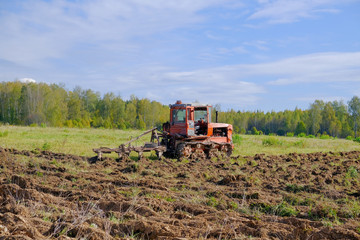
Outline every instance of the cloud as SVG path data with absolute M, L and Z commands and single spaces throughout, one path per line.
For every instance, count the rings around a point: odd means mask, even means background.
M 319 13 L 323 12 L 330 13 L 338 13 L 340 10 L 333 8 L 328 7 L 338 4 L 343 4 L 350 1 L 323 0 L 299 0 L 295 1 L 291 0 L 270 0 L 268 1 L 259 1 L 260 6 L 248 19 L 250 20 L 267 19 L 268 23 L 274 24 L 283 23 L 289 23 L 298 21 L 304 18 L 310 18 L 314 17 Z
M 268 43 L 266 41 L 258 40 L 256 41 L 250 42 L 246 42 L 243 44 L 249 46 L 254 47 L 259 50 L 264 51 L 269 50 L 269 48 L 267 46 Z
M 18 80 L 21 82 L 26 83 L 36 83 L 36 80 L 31 78 L 22 78 Z
M 288 28 L 273 32 L 269 27 L 259 26 L 258 22 L 281 23 L 298 21 L 305 18 L 312 18 L 324 13 L 333 14 L 338 12 L 342 4 L 357 0 L 336 1 L 332 0 L 271 0 L 243 1 L 239 4 L 234 0 L 185 0 L 179 1 L 157 0 L 148 1 L 138 0 L 115 0 L 63 1 L 55 0 L 43 1 L 31 0 L 27 1 L 15 0 L 10 4 L 0 4 L 0 79 L 11 80 L 24 76 L 31 76 L 40 81 L 65 82 L 69 89 L 77 85 L 104 93 L 111 91 L 120 92 L 123 97 L 133 94 L 167 103 L 180 98 L 185 102 L 197 100 L 212 103 L 231 104 L 240 108 L 256 104 L 266 97 L 270 98 L 278 94 L 281 88 L 292 92 L 292 87 L 279 87 L 288 85 L 308 83 L 312 88 L 314 82 L 325 83 L 331 82 L 336 83 L 360 81 L 359 52 L 332 52 L 309 54 L 277 60 L 285 51 L 288 56 L 311 51 L 318 41 L 312 41 L 312 36 L 303 35 L 302 29 Z M 329 39 L 329 47 L 322 49 L 333 47 L 331 51 L 350 51 L 355 47 L 346 45 L 337 46 L 338 39 Z M 286 41 L 302 41 L 306 44 L 294 44 L 289 49 Z M 253 29 L 243 27 L 245 22 L 254 25 Z M 282 44 L 281 49 L 273 45 L 277 42 Z M 294 39 L 287 38 L 287 34 L 298 37 Z M 274 40 L 273 33 L 279 38 L 284 40 Z M 347 39 L 354 39 L 354 35 L 348 35 Z M 256 41 L 265 38 L 268 41 Z M 326 26 L 324 31 L 329 31 Z M 313 44 L 308 48 L 307 44 Z
M 250 79 L 274 79 L 272 80 L 268 80 L 268 84 L 273 85 L 285 85 L 298 83 L 331 82 L 360 81 L 360 52 L 327 52 L 321 53 L 311 54 L 288 58 L 276 61 L 263 63 L 230 65 L 210 69 L 198 70 L 197 74 L 205 73 L 210 76 L 212 75 L 216 76 L 220 79 L 225 79 L 229 78 L 233 79 L 237 79 L 245 81 L 250 81 Z
M 122 86 L 124 92 L 138 92 L 140 96 L 151 96 L 156 100 L 163 102 L 167 102 L 169 98 L 177 100 L 180 97 L 187 102 L 197 99 L 214 104 L 220 102 L 228 105 L 237 106 L 237 108 L 248 107 L 257 103 L 261 97 L 269 91 L 268 88 L 272 85 L 278 86 L 282 85 L 299 84 L 329 83 L 360 82 L 360 52 L 330 52 L 305 55 L 264 63 L 231 65 L 209 68 L 197 69 L 190 71 L 174 71 L 168 68 L 155 67 L 155 68 L 150 67 L 143 71 L 139 72 L 133 72 L 131 76 L 127 75 L 118 77 L 118 84 Z
M 272 85 L 286 85 L 298 83 L 312 83 L 321 82 L 325 83 L 336 82 L 349 82 L 360 81 L 360 52 L 350 52 L 348 53 L 334 52 L 322 53 L 306 55 L 282 60 L 271 63 L 258 65 L 259 71 L 265 74 L 276 75 L 281 76 L 277 79 L 269 82 L 268 83 Z
M 229 0 L 224 1 L 218 0 L 199 0 L 195 1 L 185 0 L 177 2 L 162 0 L 143 1 L 139 0 L 125 0 L 121 1 L 113 0 L 103 1 L 99 0 L 85 1 L 42 1 L 30 0 L 17 2 L 17 8 L 3 10 L 0 16 L 0 27 L 1 31 L 0 40 L 0 58 L 20 65 L 42 67 L 48 64 L 48 60 L 61 59 L 72 53 L 85 49 L 89 52 L 95 49 L 105 51 L 127 51 L 127 49 L 140 50 L 137 46 L 136 38 L 142 37 L 165 32 L 202 22 L 206 19 L 199 12 L 208 8 L 216 6 L 221 7 L 233 1 Z
M 201 69 L 190 71 L 170 71 L 170 69 L 163 68 L 153 69 L 150 67 L 140 72 L 134 72 L 130 79 L 128 75 L 118 77 L 116 83 L 122 86 L 122 91 L 128 94 L 127 98 L 132 93 L 136 92 L 136 95 L 151 97 L 153 99 L 164 103 L 175 100 L 180 98 L 184 102 L 192 102 L 196 100 L 213 104 L 219 103 L 244 107 L 255 104 L 258 99 L 258 94 L 266 92 L 262 87 L 254 83 L 241 80 L 235 76 L 231 76 L 222 71 L 215 68 Z
M 254 80 L 262 82 L 267 81 L 267 84 L 272 85 L 285 85 L 301 83 L 314 83 L 318 82 L 322 83 L 339 82 L 360 82 L 360 52 L 326 52 L 324 53 L 319 53 L 303 55 L 269 62 L 250 64 L 244 64 L 230 65 L 195 71 L 198 75 L 206 75 L 202 73 L 205 73 L 210 76 L 218 76 L 219 79 L 236 79 L 244 81 L 254 81 Z
M 303 97 L 295 98 L 293 99 L 297 101 L 310 102 L 315 102 L 315 100 L 321 100 L 325 102 L 329 102 L 338 101 L 338 102 L 343 101 L 348 99 L 344 99 L 344 97 L 338 96 L 329 97 L 323 96 L 315 96 L 313 97 Z

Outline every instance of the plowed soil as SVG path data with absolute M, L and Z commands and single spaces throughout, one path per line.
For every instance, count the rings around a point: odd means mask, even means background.
M 0 148 L 0 239 L 178 239 L 360 239 L 360 193 L 359 174 L 360 152 L 294 154 L 275 156 L 258 155 L 225 159 L 197 160 L 183 160 L 143 158 L 139 160 L 116 161 L 110 158 L 100 161 L 84 157 L 44 151 L 21 151 Z

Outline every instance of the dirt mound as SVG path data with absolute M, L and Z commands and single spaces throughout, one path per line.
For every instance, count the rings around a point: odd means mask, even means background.
M 360 239 L 360 195 L 359 152 L 323 153 L 301 154 L 295 153 L 278 156 L 267 156 L 260 154 L 254 156 L 204 160 L 197 159 L 177 161 L 172 159 L 154 160 L 143 158 L 138 161 L 130 159 L 118 162 L 110 158 L 94 163 L 93 159 L 84 157 L 45 151 L 22 151 L 0 148 L 0 235 L 6 239 L 47 239 L 51 238 L 70 239 L 247 239 Z

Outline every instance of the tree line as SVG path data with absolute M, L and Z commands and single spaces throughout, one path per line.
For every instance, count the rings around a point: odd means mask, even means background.
M 360 101 L 359 97 L 355 96 L 346 104 L 342 101 L 325 102 L 321 100 L 316 100 L 311 104 L 307 110 L 296 109 L 292 111 L 288 110 L 277 112 L 268 112 L 258 111 L 254 112 L 248 111 L 236 111 L 232 110 L 225 112 L 219 111 L 219 122 L 225 122 L 232 123 L 234 127 L 234 131 L 238 133 L 263 134 L 274 134 L 282 136 L 287 135 L 296 135 L 303 134 L 315 136 L 324 135 L 329 135 L 335 137 L 345 138 L 349 136 L 354 137 L 358 137 L 358 124 L 360 117 Z
M 147 129 L 154 126 L 160 126 L 169 119 L 169 107 L 148 99 L 140 99 L 132 95 L 128 101 L 112 93 L 107 93 L 101 97 L 100 92 L 95 92 L 89 89 L 85 90 L 77 87 L 72 91 L 67 91 L 63 85 L 40 83 L 25 83 L 17 81 L 13 82 L 0 82 L 0 122 L 15 125 L 38 125 L 60 127 L 84 127 L 130 129 Z M 300 134 L 315 135 L 327 134 L 332 136 L 345 138 L 349 136 L 356 137 L 358 129 L 358 122 L 360 118 L 360 99 L 356 95 L 346 104 L 342 101 L 325 102 L 317 99 L 308 109 L 304 110 L 299 109 L 276 112 L 250 111 L 222 111 L 215 106 L 219 113 L 218 118 L 219 122 L 229 123 L 233 125 L 235 133 L 250 134 L 275 134 L 279 135 Z M 215 114 L 212 114 L 214 122 Z
M 60 127 L 96 127 L 126 129 L 132 128 L 139 129 L 146 129 L 153 126 L 159 126 L 168 119 L 169 113 L 169 108 L 158 102 L 147 99 L 139 99 L 135 96 L 131 96 L 130 100 L 126 101 L 112 93 L 108 93 L 101 97 L 99 92 L 95 92 L 89 89 L 84 90 L 77 86 L 73 91 L 67 91 L 62 85 L 41 83 L 24 83 L 17 81 L 13 82 L 4 82 L 0 83 L 0 122 L 15 125 L 38 125 Z

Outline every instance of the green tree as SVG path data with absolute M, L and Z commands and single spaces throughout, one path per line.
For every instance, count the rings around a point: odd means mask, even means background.
M 353 125 L 355 136 L 356 137 L 357 137 L 358 121 L 359 121 L 360 111 L 360 101 L 359 97 L 355 96 L 348 102 L 348 110 L 349 112 L 352 117 L 353 121 Z
M 327 102 L 324 107 L 322 113 L 322 121 L 321 126 L 322 132 L 326 132 L 333 136 L 338 136 L 339 132 L 340 134 L 341 128 L 340 123 L 336 116 L 335 111 L 331 103 L 329 102 Z
M 321 114 L 324 107 L 324 102 L 320 100 L 316 100 L 313 104 L 310 105 L 308 123 L 309 129 L 309 133 L 315 135 L 319 132 L 321 125 L 322 120 L 322 116 Z
M 301 133 L 305 133 L 306 134 L 307 132 L 305 123 L 303 121 L 299 121 L 297 124 L 295 131 L 295 134 L 298 135 Z
M 81 118 L 82 106 L 82 102 L 80 96 L 79 91 L 74 90 L 72 93 L 70 90 L 67 103 L 68 113 L 68 119 L 71 120 L 80 120 Z

